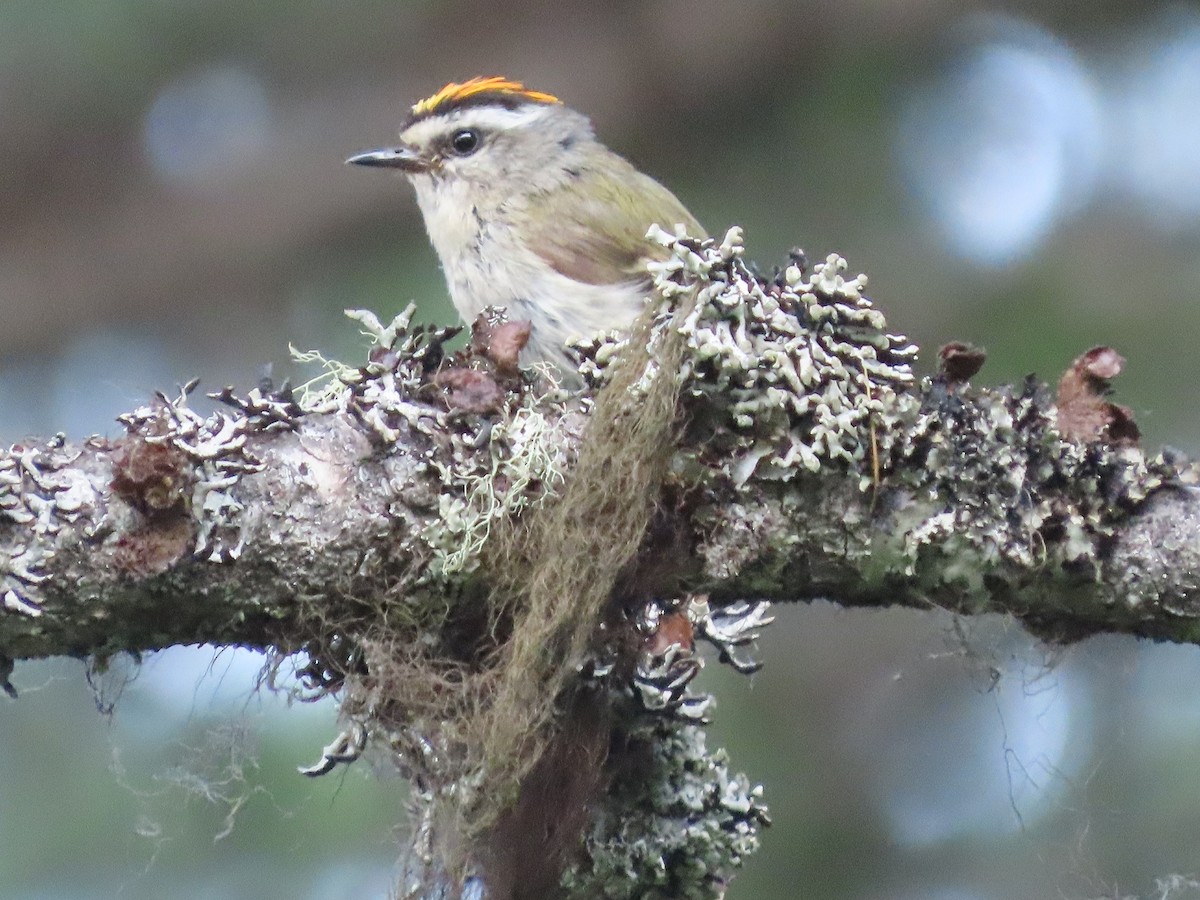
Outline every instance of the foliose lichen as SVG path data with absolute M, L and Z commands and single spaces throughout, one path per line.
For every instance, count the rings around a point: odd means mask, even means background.
M 1058 428 L 1055 407 L 1044 386 L 1032 378 L 1019 388 L 978 391 L 964 397 L 931 381 L 924 386 L 923 403 L 904 444 L 895 448 L 896 494 L 925 498 L 926 502 L 893 505 L 899 532 L 904 537 L 905 577 L 919 574 L 921 557 L 933 551 L 950 560 L 962 559 L 962 566 L 937 566 L 941 580 L 983 593 L 986 578 L 1002 569 L 1058 571 L 1086 580 L 1100 577 L 1111 546 L 1122 526 L 1150 495 L 1167 486 L 1196 483 L 1197 470 L 1170 452 L 1149 455 L 1133 443 L 1082 442 L 1064 439 Z M 1140 598 L 1129 595 L 1127 602 L 1136 606 Z
M 192 464 L 190 496 L 187 501 L 196 525 L 194 556 L 214 562 L 236 559 L 241 555 L 245 539 L 241 519 L 244 506 L 236 499 L 234 488 L 244 475 L 261 471 L 264 465 L 247 449 L 247 435 L 261 426 L 249 413 L 219 409 L 205 417 L 189 407 L 188 400 L 197 383 L 183 385 L 175 399 L 159 393 L 154 401 L 118 418 L 132 440 L 140 440 L 150 445 L 166 447 L 180 454 Z
M 844 526 L 826 534 L 829 554 L 840 555 L 866 579 L 902 581 L 930 573 L 940 589 L 957 583 L 985 603 L 997 585 L 987 579 L 1052 564 L 1073 579 L 1099 578 L 1122 525 L 1151 495 L 1167 486 L 1196 483 L 1196 470 L 1169 453 L 1150 457 L 1136 445 L 1136 428 L 1124 421 L 1119 440 L 1099 431 L 1094 441 L 1062 433 L 1052 397 L 1033 379 L 1017 389 L 975 390 L 965 383 L 983 361 L 982 354 L 952 384 L 934 377 L 918 385 L 910 368 L 917 348 L 891 331 L 865 294 L 866 277 L 844 278 L 845 261 L 833 254 L 809 273 L 795 261 L 774 278 L 763 278 L 744 262 L 740 230 L 732 229 L 722 239 L 701 241 L 653 228 L 650 234 L 671 252 L 650 267 L 665 310 L 674 296 L 696 296 L 682 329 L 689 339 L 681 373 L 688 425 L 672 467 L 682 485 L 707 485 L 721 497 L 706 514 L 720 519 L 697 540 L 707 576 L 725 581 L 762 558 L 787 556 L 777 542 L 801 540 L 796 518 L 805 516 L 800 493 L 766 495 L 754 489 L 822 473 L 823 496 L 830 496 L 828 475 L 844 472 L 864 502 L 846 496 Z M 602 385 L 622 346 L 619 336 L 607 335 L 579 345 L 582 373 L 592 385 Z M 1099 347 L 1080 359 L 1110 359 L 1114 352 Z M 1127 604 L 1142 603 L 1148 594 L 1141 589 L 1128 591 Z M 937 565 L 921 565 L 931 554 L 940 557 Z M 656 328 L 669 327 L 663 314 Z
M 65 447 L 65 435 L 60 434 L 42 446 L 18 444 L 0 452 L 0 523 L 8 523 L 13 530 L 12 551 L 0 557 L 0 611 L 38 618 L 43 612 L 39 587 L 47 578 L 43 570 L 57 552 L 56 536 L 65 524 L 74 523 L 97 504 L 96 492 L 84 474 L 69 466 L 80 454 Z M 0 687 L 8 682 L 0 675 Z
M 639 769 L 638 778 L 616 778 L 586 837 L 586 862 L 565 872 L 561 885 L 570 898 L 642 898 L 646 900 L 720 900 L 736 869 L 758 848 L 760 828 L 769 822 L 760 786 L 752 786 L 744 775 L 730 771 L 725 751 L 708 751 L 703 729 L 657 717 L 641 717 L 626 742 L 628 764 Z
M 741 229 L 732 227 L 721 240 L 700 241 L 654 228 L 648 235 L 671 251 L 665 260 L 649 264 L 657 294 L 666 304 L 682 294 L 697 293 L 693 309 L 681 327 L 688 341 L 683 370 L 683 397 L 693 421 L 686 443 L 700 448 L 703 462 L 716 463 L 739 485 L 751 478 L 787 480 L 839 462 L 872 478 L 873 460 L 888 452 L 894 440 L 894 425 L 915 405 L 911 364 L 917 349 L 902 336 L 888 333 L 884 317 L 863 293 L 867 277 L 843 278 L 846 262 L 835 254 L 813 268 L 811 278 L 794 262 L 775 281 L 759 277 L 745 261 Z M 592 384 L 603 383 L 609 363 L 619 353 L 619 337 L 610 335 L 580 344 L 582 374 Z

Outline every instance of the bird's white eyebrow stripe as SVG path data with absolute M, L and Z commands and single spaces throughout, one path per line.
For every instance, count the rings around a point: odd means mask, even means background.
M 481 106 L 464 108 L 440 115 L 435 114 L 415 122 L 401 134 L 406 142 L 422 145 L 454 125 L 484 129 L 505 130 L 526 125 L 543 116 L 550 107 L 544 104 L 531 104 L 512 109 L 496 106 Z

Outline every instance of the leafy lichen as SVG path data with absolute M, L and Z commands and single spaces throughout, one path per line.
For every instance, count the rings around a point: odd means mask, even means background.
M 625 762 L 640 769 L 637 778 L 616 780 L 586 836 L 586 861 L 564 873 L 562 884 L 568 898 L 592 898 L 662 900 L 719 900 L 737 868 L 758 849 L 760 828 L 768 821 L 760 787 L 750 785 L 744 775 L 730 772 L 725 752 L 707 750 L 703 729 L 659 719 L 645 719 L 627 738 Z

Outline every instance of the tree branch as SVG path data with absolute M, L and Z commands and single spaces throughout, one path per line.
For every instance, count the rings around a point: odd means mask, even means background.
M 1118 434 L 1101 394 L 1111 371 L 1080 370 L 1082 407 L 1103 421 L 1086 432 L 1034 381 L 1013 389 L 976 390 L 945 360 L 939 376 L 915 386 L 908 364 L 914 352 L 862 295 L 865 279 L 844 280 L 836 256 L 808 275 L 798 264 L 768 282 L 741 263 L 740 237 L 732 232 L 721 245 L 661 235 L 674 254 L 654 272 L 664 311 L 688 295 L 695 303 L 683 322 L 660 315 L 649 342 L 684 339 L 680 429 L 652 523 L 622 582 L 629 612 L 614 660 L 633 659 L 636 704 L 611 701 L 603 734 L 620 727 L 679 762 L 705 750 L 693 726 L 645 716 L 647 690 L 675 710 L 686 710 L 679 661 L 690 659 L 695 636 L 708 636 L 737 658 L 711 617 L 743 597 L 795 602 L 823 596 L 846 604 L 936 606 L 967 614 L 1007 611 L 1047 640 L 1064 641 L 1107 630 L 1189 642 L 1200 637 L 1200 505 L 1192 466 L 1170 455 L 1146 456 L 1125 431 Z M 332 691 L 373 666 L 362 650 L 384 623 L 408 639 L 450 623 L 438 647 L 461 649 L 463 620 L 446 612 L 449 597 L 468 595 L 488 579 L 485 547 L 496 528 L 553 503 L 584 437 L 591 400 L 538 391 L 514 371 L 515 350 L 483 339 L 445 367 L 442 344 L 451 331 L 412 328 L 408 313 L 385 327 L 368 314 L 357 314 L 376 342 L 366 367 L 337 369 L 327 392 L 300 403 L 287 392 L 219 395 L 226 407 L 204 418 L 190 410 L 186 390 L 125 415 L 123 439 L 16 446 L 0 455 L 0 683 L 16 660 L 62 654 L 103 657 L 197 642 L 312 653 L 327 670 L 308 670 L 311 680 Z M 702 817 L 739 836 L 706 872 L 693 872 L 694 896 L 710 896 L 752 846 L 763 813 L 749 786 L 719 765 L 724 800 L 690 811 L 659 809 L 656 822 Z M 600 803 L 586 828 L 586 854 L 567 853 L 569 895 L 585 896 L 598 882 L 647 885 L 648 869 L 614 857 L 616 823 Z M 583 347 L 583 373 L 602 388 L 618 343 L 608 338 Z M 703 598 L 682 609 L 689 623 L 681 637 L 664 637 L 673 608 L 658 597 Z

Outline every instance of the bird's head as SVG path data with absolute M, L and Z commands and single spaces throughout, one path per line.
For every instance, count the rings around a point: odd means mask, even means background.
M 568 169 L 575 158 L 597 147 L 589 119 L 563 105 L 554 95 L 525 88 L 521 83 L 495 76 L 448 84 L 438 92 L 414 105 L 399 134 L 400 143 L 394 147 L 352 155 L 348 163 L 397 169 L 414 180 L 427 177 L 435 181 L 453 181 L 512 189 L 538 181 L 547 171 Z

